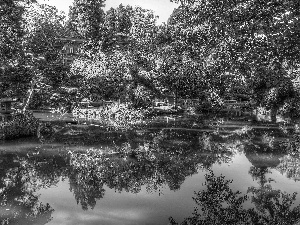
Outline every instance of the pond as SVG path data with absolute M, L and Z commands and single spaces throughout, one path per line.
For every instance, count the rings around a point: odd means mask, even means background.
M 229 121 L 221 119 L 207 120 L 166 117 L 141 129 L 124 132 L 108 131 L 99 127 L 70 125 L 63 127 L 55 126 L 55 133 L 37 138 L 29 138 L 10 141 L 1 141 L 0 147 L 0 224 L 45 224 L 49 225 L 104 224 L 146 224 L 178 224 L 188 221 L 192 224 L 296 224 L 300 218 L 300 197 L 294 193 L 300 191 L 300 134 L 292 126 L 280 125 L 254 125 L 249 122 Z M 240 217 L 236 215 L 243 215 L 247 219 Z M 195 206 L 198 210 L 193 214 Z

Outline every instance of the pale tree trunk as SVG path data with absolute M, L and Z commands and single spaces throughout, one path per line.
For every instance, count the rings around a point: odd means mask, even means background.
M 40 82 L 41 76 L 37 67 L 38 64 L 37 63 L 45 60 L 45 58 L 43 57 L 34 58 L 32 55 L 32 67 L 33 77 L 30 83 L 30 88 L 28 92 L 29 92 L 28 96 L 23 106 L 23 107 L 22 111 L 25 112 L 27 108 L 28 107 L 33 95 L 35 85 L 39 82 Z
M 28 96 L 23 106 L 23 107 L 22 111 L 25 112 L 32 98 L 34 90 L 34 82 L 32 82 L 31 87 L 30 87 Z

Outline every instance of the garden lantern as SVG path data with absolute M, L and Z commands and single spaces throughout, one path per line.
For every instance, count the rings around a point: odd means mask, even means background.
M 11 114 L 13 111 L 12 106 L 12 102 L 15 102 L 15 100 L 11 98 L 4 98 L 0 99 L 0 116 L 1 120 L 5 122 L 9 120 L 9 118 L 10 120 L 12 116 Z

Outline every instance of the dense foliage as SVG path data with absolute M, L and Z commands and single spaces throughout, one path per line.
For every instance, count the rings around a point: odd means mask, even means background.
M 241 1 L 228 0 L 219 2 L 214 0 L 204 1 L 199 0 L 181 1 L 170 17 L 167 24 L 156 25 L 156 17 L 152 11 L 138 7 L 120 5 L 105 12 L 104 9 L 105 1 L 75 1 L 70 8 L 68 20 L 52 6 L 38 4 L 33 1 L 22 2 L 11 0 L 1 4 L 1 27 L 2 33 L 1 40 L 1 81 L 0 85 L 2 96 L 26 96 L 25 108 L 29 105 L 33 108 L 58 105 L 56 96 L 67 98 L 69 102 L 79 101 L 83 98 L 113 100 L 132 103 L 136 108 L 149 106 L 155 97 L 166 95 L 174 95 L 176 105 L 179 98 L 192 98 L 199 99 L 201 107 L 220 107 L 225 99 L 241 99 L 252 100 L 257 105 L 271 110 L 272 121 L 275 121 L 277 112 L 297 111 L 299 95 L 297 85 L 299 62 L 299 2 L 295 0 Z M 73 63 L 70 68 L 62 63 L 61 54 L 63 43 L 57 40 L 64 37 L 79 38 L 86 40 L 82 47 L 83 52 Z M 77 88 L 76 94 L 70 98 L 60 88 Z
M 252 164 L 249 173 L 259 185 L 249 187 L 246 195 L 231 189 L 229 180 L 222 176 L 217 177 L 210 170 L 206 175 L 206 189 L 195 193 L 194 200 L 198 207 L 191 216 L 185 219 L 182 224 L 293 224 L 299 220 L 300 206 L 291 208 L 297 194 L 288 195 L 272 187 L 272 180 L 267 180 L 268 167 L 275 168 L 289 178 L 298 179 L 300 174 L 299 135 L 297 131 L 287 142 L 279 141 L 267 131 L 261 135 L 256 135 L 254 130 L 248 127 L 232 132 L 222 130 L 220 121 L 210 124 L 195 120 L 187 126 L 212 129 L 213 133 L 196 133 L 165 129 L 142 135 L 129 129 L 144 118 L 144 109 L 152 105 L 154 99 L 166 95 L 173 95 L 176 103 L 181 99 L 199 99 L 198 107 L 219 109 L 226 99 L 240 99 L 251 100 L 254 104 L 271 110 L 271 117 L 274 122 L 278 112 L 299 112 L 299 72 L 300 4 L 298 0 L 182 0 L 170 17 L 167 24 L 157 25 L 154 11 L 137 7 L 121 5 L 104 12 L 104 0 L 75 0 L 69 12 L 68 20 L 54 7 L 37 3 L 33 0 L 22 1 L 6 0 L 0 2 L 0 97 L 24 97 L 23 114 L 14 116 L 11 122 L 0 124 L 0 139 L 38 133 L 41 142 L 52 141 L 63 142 L 67 145 L 92 142 L 111 145 L 107 148 L 90 148 L 85 152 L 72 152 L 63 158 L 52 158 L 50 162 L 30 156 L 15 157 L 9 154 L 0 159 L 0 210 L 7 208 L 14 209 L 12 214 L 0 214 L 1 223 L 18 223 L 24 218 L 23 224 L 31 224 L 38 220 L 50 221 L 53 210 L 50 205 L 41 204 L 36 193 L 40 188 L 57 184 L 62 176 L 70 180 L 70 188 L 77 202 L 86 210 L 95 206 L 97 199 L 104 198 L 105 186 L 116 190 L 137 193 L 145 186 L 148 192 L 159 191 L 164 184 L 174 191 L 180 188 L 187 176 L 209 169 L 214 164 L 229 163 L 237 152 L 242 151 Z M 72 112 L 76 120 L 89 120 L 105 126 L 105 130 L 96 126 L 99 133 L 44 124 L 38 127 L 37 121 L 25 110 L 29 108 L 53 107 L 62 113 Z M 63 63 L 61 51 L 64 43 L 58 40 L 65 37 L 85 39 L 80 52 L 70 66 Z M 96 109 L 84 109 L 75 106 L 85 98 L 94 101 L 113 100 L 122 103 Z M 258 155 L 262 152 L 267 153 L 270 166 L 261 166 Z M 127 133 L 109 133 L 109 127 L 131 131 Z M 285 124 L 280 124 L 282 138 L 289 132 Z M 251 201 L 253 208 L 242 209 L 245 201 Z M 177 222 L 170 218 L 172 225 Z M 54 174 L 49 174 L 49 167 Z
M 13 115 L 11 120 L 7 122 L 1 122 L 0 127 L 0 140 L 17 139 L 15 138 L 30 136 L 35 136 L 37 132 L 38 126 L 38 120 L 33 116 L 32 112 L 26 111 L 22 113 L 19 112 Z

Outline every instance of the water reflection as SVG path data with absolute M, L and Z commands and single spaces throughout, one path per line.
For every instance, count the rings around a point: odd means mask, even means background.
M 271 184 L 276 181 L 271 178 L 267 179 L 267 174 L 271 172 L 269 168 L 275 168 L 282 173 L 286 173 L 288 177 L 298 177 L 298 153 L 299 139 L 297 135 L 283 141 L 277 141 L 275 134 L 265 132 L 260 136 L 254 136 L 250 135 L 248 140 L 243 142 L 243 152 L 252 164 L 249 170 L 249 174 L 259 185 L 248 187 L 247 194 L 243 195 L 239 191 L 235 192 L 229 187 L 232 180 L 227 180 L 222 175 L 218 177 L 214 175 L 213 171 L 205 175 L 205 182 L 206 190 L 197 192 L 193 199 L 200 209 L 196 208 L 192 216 L 185 219 L 181 224 L 296 224 L 300 219 L 300 205 L 295 207 L 293 206 L 297 193 L 289 194 L 278 189 L 273 189 Z M 242 208 L 243 203 L 250 199 L 255 207 L 247 209 Z M 170 220 L 171 224 L 178 224 L 171 216 Z
M 259 186 L 257 187 L 249 187 L 248 192 L 252 194 L 251 199 L 255 206 L 254 208 L 244 209 L 242 204 L 249 199 L 249 195 L 242 195 L 242 193 L 238 191 L 233 191 L 230 186 L 233 180 L 226 180 L 224 176 L 215 176 L 213 172 L 211 171 L 205 175 L 205 185 L 208 189 L 195 193 L 193 199 L 199 208 L 195 208 L 192 216 L 187 218 L 181 223 L 182 225 L 217 224 L 253 224 L 257 225 L 278 224 L 294 224 L 300 220 L 300 206 L 292 207 L 292 205 L 296 197 L 296 193 L 290 195 L 279 190 L 271 189 L 270 181 L 266 180 L 265 175 L 269 170 L 266 168 L 257 168 L 251 167 L 251 171 L 249 171 L 254 178 L 258 180 Z M 169 220 L 172 225 L 179 224 L 171 217 Z
M 44 176 L 40 172 L 36 164 L 27 157 L 13 154 L 1 154 L 0 173 L 0 218 L 1 224 L 46 224 L 51 218 L 51 214 L 54 210 L 50 205 L 39 202 L 39 196 L 35 193 L 38 189 L 47 187 L 54 184 L 55 180 L 51 179 L 47 179 L 48 175 Z
M 81 205 L 83 210 L 88 210 L 89 208 L 93 209 L 96 205 L 96 201 L 99 200 L 104 197 L 105 191 L 103 187 L 103 183 L 99 182 L 93 178 L 95 177 L 93 176 L 89 176 L 93 174 L 86 174 L 85 171 L 80 172 L 72 171 L 72 172 L 69 177 L 70 187 L 70 191 L 72 191 L 77 203 Z
M 263 167 L 261 168 L 251 167 L 249 172 L 254 179 L 258 181 L 258 187 L 249 187 L 247 192 L 252 194 L 251 200 L 254 204 L 256 209 L 255 219 L 251 219 L 255 222 L 259 224 L 292 224 L 296 222 L 300 217 L 300 205 L 295 208 L 291 209 L 292 204 L 296 197 L 297 192 L 291 195 L 284 193 L 280 190 L 273 189 L 271 183 L 275 181 L 271 179 L 266 179 L 266 174 L 271 172 L 267 168 Z
M 162 190 L 166 185 L 170 191 L 179 191 L 187 178 L 202 171 L 209 171 L 205 177 L 205 190 L 198 191 L 194 198 L 195 203 L 203 209 L 201 213 L 197 211 L 182 224 L 219 224 L 224 220 L 228 224 L 278 224 L 286 220 L 292 224 L 298 220 L 300 214 L 299 207 L 292 208 L 292 203 L 296 198 L 296 194 L 289 195 L 272 187 L 274 180 L 266 178 L 272 168 L 296 180 L 299 176 L 299 139 L 297 135 L 292 136 L 280 131 L 265 130 L 258 132 L 250 127 L 245 127 L 234 131 L 223 130 L 219 132 L 171 128 L 130 131 L 126 133 L 90 131 L 86 132 L 90 137 L 85 139 L 85 134 L 78 129 L 62 130 L 59 136 L 52 136 L 47 140 L 43 136 L 43 143 L 62 142 L 61 149 L 55 150 L 46 149 L 44 144 L 25 153 L 20 152 L 16 153 L 2 152 L 0 160 L 0 196 L 1 224 L 16 224 L 21 221 L 25 224 L 45 224 L 51 220 L 54 208 L 47 203 L 40 202 L 37 191 L 57 185 L 61 179 L 69 181 L 69 189 L 72 193 L 78 205 L 84 210 L 94 209 L 105 196 L 107 189 L 112 189 L 119 193 L 131 193 L 138 194 L 145 188 L 146 192 L 162 194 Z M 224 176 L 217 177 L 211 170 L 212 166 L 233 163 L 233 158 L 238 154 L 244 154 L 252 165 L 249 170 L 249 175 L 257 182 L 257 186 L 250 186 L 247 193 L 241 193 L 230 188 L 231 181 L 226 180 Z M 65 143 L 66 139 L 70 143 L 80 139 L 86 145 L 79 151 L 73 151 L 71 145 Z M 255 207 L 249 209 L 243 208 L 247 202 L 251 202 Z M 95 138 L 94 146 L 90 146 Z M 177 223 L 171 219 L 171 223 Z
M 287 154 L 283 155 L 279 160 L 281 161 L 277 167 L 277 169 L 282 173 L 280 174 L 284 174 L 289 178 L 296 180 L 294 181 L 299 181 L 300 179 L 300 136 L 297 132 L 296 134 L 290 136 L 290 138 L 286 141 L 282 143 L 282 147 L 286 150 Z

